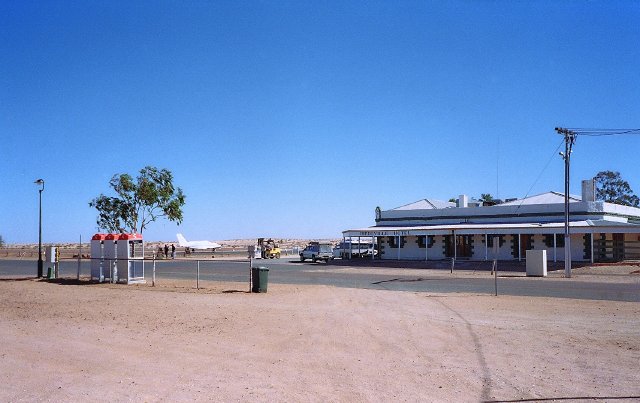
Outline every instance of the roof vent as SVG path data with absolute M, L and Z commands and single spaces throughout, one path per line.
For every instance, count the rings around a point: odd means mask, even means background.
M 582 201 L 585 202 L 591 202 L 595 201 L 595 183 L 594 179 L 590 179 L 588 180 L 583 180 L 582 183 Z
M 464 208 L 468 207 L 468 196 L 466 195 L 460 195 L 458 199 L 457 207 Z

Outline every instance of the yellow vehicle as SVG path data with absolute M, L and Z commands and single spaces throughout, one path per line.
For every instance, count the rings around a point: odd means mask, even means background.
M 281 258 L 281 251 L 277 244 L 270 237 L 266 242 L 264 238 L 258 238 L 258 246 L 261 252 L 261 258 L 265 259 Z

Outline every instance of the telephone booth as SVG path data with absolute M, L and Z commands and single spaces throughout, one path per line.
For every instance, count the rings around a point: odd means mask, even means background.
M 102 282 L 109 277 L 108 270 L 109 272 L 109 266 L 105 263 L 104 244 L 107 234 L 102 234 L 98 233 L 93 236 L 91 240 L 91 280 L 94 281 Z
M 112 282 L 117 281 L 117 268 L 115 267 L 115 263 L 117 258 L 116 249 L 116 241 L 120 234 L 107 234 L 104 238 L 102 247 L 103 253 L 102 265 L 103 269 L 103 275 L 105 280 L 108 279 Z
M 137 283 L 145 283 L 144 274 L 144 246 L 143 239 L 141 234 L 121 234 L 117 240 L 117 265 L 118 281 L 128 284 Z

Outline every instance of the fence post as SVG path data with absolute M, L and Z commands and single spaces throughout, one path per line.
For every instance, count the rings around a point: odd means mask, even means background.
M 253 292 L 252 291 L 252 258 L 250 255 L 249 263 L 250 261 L 249 270 L 249 293 Z
M 197 289 L 199 289 L 199 285 L 200 269 L 200 262 L 198 259 L 197 264 Z
M 494 280 L 495 296 L 498 296 L 498 286 L 497 275 L 498 261 L 499 241 L 499 237 L 494 237 L 493 240 L 494 247 L 495 251 L 495 255 L 494 257 L 492 271 L 494 275 Z M 555 240 L 555 235 L 554 238 Z
M 80 234 L 80 239 L 78 257 L 77 278 L 78 282 L 80 279 L 81 265 L 82 247 L 82 237 Z
M 495 296 L 498 296 L 498 292 L 497 275 L 497 260 L 494 260 L 493 264 L 494 278 Z
M 152 279 L 152 287 L 155 287 L 156 277 L 156 265 L 155 252 L 153 255 L 153 262 Z

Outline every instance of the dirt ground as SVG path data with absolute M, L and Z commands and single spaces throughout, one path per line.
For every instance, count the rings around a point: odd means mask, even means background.
M 422 293 L 347 289 L 322 286 L 269 285 L 268 294 L 249 294 L 245 283 L 202 283 L 204 289 L 195 290 L 190 283 L 163 282 L 163 287 L 57 282 L 29 279 L 1 279 L 0 288 L 0 401 L 349 401 L 507 401 L 523 399 L 640 400 L 640 303 L 458 294 L 437 295 Z

